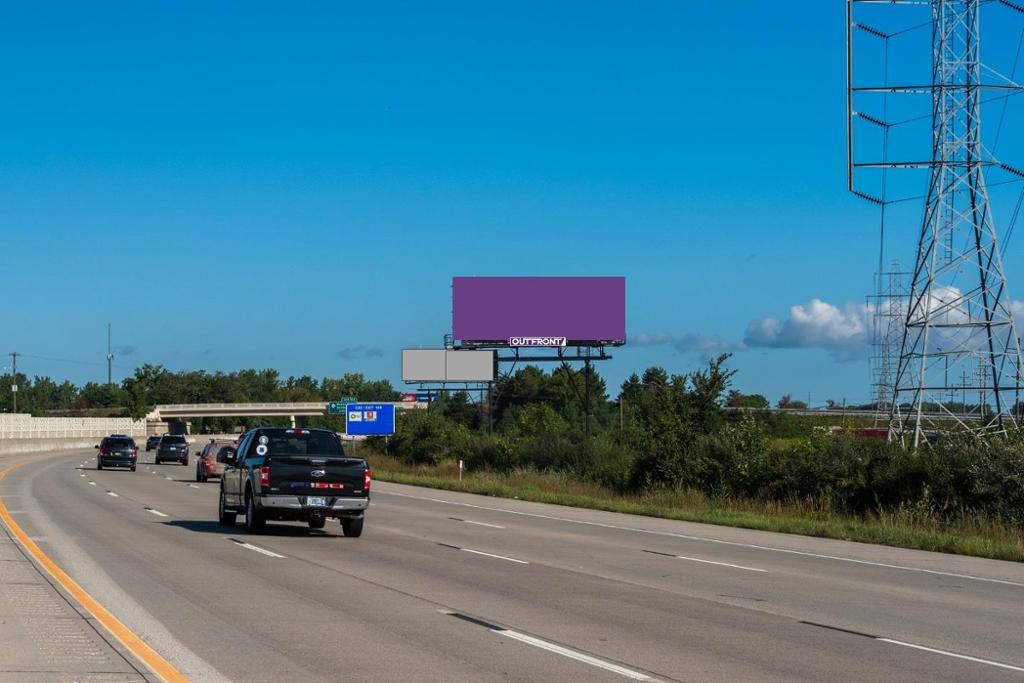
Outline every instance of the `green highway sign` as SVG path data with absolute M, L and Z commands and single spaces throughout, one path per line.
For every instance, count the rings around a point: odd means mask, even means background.
M 333 415 L 341 415 L 345 414 L 347 405 L 351 403 L 357 403 L 358 401 L 357 397 L 346 396 L 337 401 L 330 401 L 328 404 L 328 414 Z

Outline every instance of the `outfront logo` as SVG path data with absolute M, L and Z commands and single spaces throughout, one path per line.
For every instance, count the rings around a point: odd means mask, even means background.
M 509 340 L 509 347 L 565 347 L 567 344 L 567 337 L 511 337 Z

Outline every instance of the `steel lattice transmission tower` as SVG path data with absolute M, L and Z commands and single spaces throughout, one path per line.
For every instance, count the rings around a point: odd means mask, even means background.
M 892 389 L 889 417 L 890 435 L 916 447 L 930 432 L 949 428 L 956 424 L 979 434 L 1004 434 L 1016 425 L 1014 410 L 1021 382 L 1021 353 L 985 179 L 987 169 L 1020 172 L 999 162 L 982 142 L 981 115 L 983 97 L 1020 90 L 1021 86 L 981 62 L 980 8 L 992 0 L 895 0 L 885 4 L 915 6 L 931 10 L 931 83 L 889 86 L 888 75 L 879 87 L 857 88 L 850 82 L 850 190 L 885 207 L 885 186 L 878 197 L 857 191 L 852 178 L 857 168 L 893 169 L 924 169 L 929 176 L 902 329 L 902 339 Z M 854 110 L 853 98 L 861 92 L 931 96 L 931 159 L 893 162 L 886 147 L 878 162 L 857 163 L 853 144 L 853 122 L 861 117 L 884 129 L 886 145 L 894 122 Z M 864 0 L 848 0 L 848 31 L 863 30 L 885 41 L 885 64 L 888 69 L 889 42 L 902 31 L 882 30 L 854 21 L 853 6 Z M 978 397 L 976 405 L 951 406 L 956 391 Z M 973 386 L 956 385 L 956 379 L 971 376 Z M 1000 1 L 1003 5 L 1019 10 L 1015 3 Z
M 868 297 L 867 309 L 871 317 L 872 366 L 872 396 L 876 413 L 876 425 L 882 422 L 887 424 L 892 411 L 896 377 L 902 341 L 908 294 L 905 287 L 907 273 L 901 272 L 899 262 L 894 260 L 887 272 L 876 273 L 875 294 Z

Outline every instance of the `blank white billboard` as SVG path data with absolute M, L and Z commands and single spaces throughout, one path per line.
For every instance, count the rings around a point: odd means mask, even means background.
M 402 376 L 404 382 L 429 382 L 444 381 L 446 366 L 445 357 L 446 349 L 430 349 L 424 350 L 402 349 Z
M 402 380 L 407 383 L 424 382 L 492 382 L 495 377 L 495 352 L 491 350 L 462 350 L 458 351 L 442 349 L 403 349 L 402 354 Z
M 489 382 L 494 381 L 495 369 L 495 351 L 464 350 L 456 351 L 448 350 L 446 354 L 446 381 L 453 382 Z

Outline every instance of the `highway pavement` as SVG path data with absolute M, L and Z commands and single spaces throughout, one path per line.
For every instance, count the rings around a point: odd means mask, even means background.
M 498 499 L 375 482 L 364 535 L 346 539 L 335 521 L 320 533 L 295 523 L 269 523 L 266 533 L 254 536 L 216 524 L 218 482 L 195 483 L 193 467 L 152 464 L 152 453 L 141 453 L 139 471 L 96 470 L 93 452 L 31 457 L 0 482 L 0 497 L 19 526 L 77 583 L 192 681 L 615 681 L 628 680 L 701 681 L 957 681 L 1024 680 L 1024 565 Z M 20 585 L 43 585 L 0 535 L 0 635 L 21 638 L 17 654 L 0 658 L 0 680 L 84 680 L 155 680 L 145 666 L 88 619 L 84 637 L 94 661 L 55 661 L 41 628 L 14 628 L 29 617 L 13 608 Z M 74 608 L 65 606 L 65 618 L 78 618 Z

